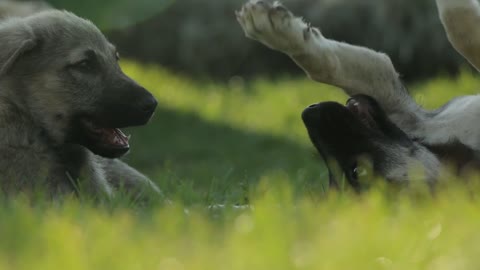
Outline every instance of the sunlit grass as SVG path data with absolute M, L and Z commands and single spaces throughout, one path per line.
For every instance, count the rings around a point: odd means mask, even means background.
M 442 78 L 438 78 L 419 84 L 413 88 L 415 100 L 427 109 L 435 109 L 440 107 L 453 98 L 463 95 L 474 95 L 479 93 L 480 89 L 479 78 L 477 74 L 474 74 L 469 71 L 464 71 L 456 79 Z
M 163 269 L 167 270 L 224 269 L 232 270 L 279 269 L 478 269 L 480 265 L 479 252 L 480 204 L 477 197 L 479 179 L 448 179 L 455 184 L 442 185 L 433 196 L 422 188 L 398 192 L 387 188 L 376 188 L 363 195 L 325 193 L 326 172 L 309 141 L 300 118 L 301 111 L 309 104 L 325 100 L 345 101 L 346 97 L 339 90 L 303 79 L 284 78 L 273 82 L 259 79 L 249 83 L 235 77 L 227 84 L 193 81 L 152 66 L 145 67 L 132 63 L 123 63 L 126 72 L 155 94 L 161 105 L 153 121 L 148 126 L 132 129 L 132 152 L 125 160 L 145 172 L 160 185 L 173 204 L 138 206 L 113 202 L 98 203 L 70 198 L 57 202 L 30 201 L 24 197 L 0 200 L 0 269 Z M 456 79 L 440 78 L 412 87 L 415 99 L 428 108 L 438 107 L 454 96 L 476 93 L 480 80 L 466 72 Z M 235 203 L 250 203 L 251 209 L 233 210 Z M 227 204 L 225 209 L 208 209 L 210 204 Z
M 187 211 L 177 204 L 152 210 L 149 216 L 140 217 L 132 211 L 122 210 L 111 213 L 100 209 L 82 206 L 78 201 L 65 202 L 60 206 L 37 210 L 20 200 L 0 209 L 0 238 L 0 265 L 2 269 L 221 269 L 406 269 L 478 269 L 480 262 L 476 256 L 480 250 L 479 245 L 480 208 L 478 200 L 459 189 L 449 190 L 431 199 L 419 198 L 410 193 L 387 195 L 386 191 L 375 191 L 361 197 L 333 194 L 327 199 L 317 202 L 308 199 L 294 200 L 288 189 L 268 187 L 253 201 L 251 210 L 235 211 L 225 211 L 221 221 L 202 207 Z
M 126 66 L 128 73 L 139 81 L 148 89 L 154 92 L 162 106 L 174 109 L 178 111 L 191 112 L 200 116 L 205 120 L 253 131 L 295 139 L 300 143 L 307 143 L 307 137 L 300 116 L 304 108 L 313 103 L 325 100 L 333 100 L 345 103 L 346 96 L 335 88 L 326 85 L 322 85 L 305 79 L 289 79 L 279 80 L 274 82 L 262 79 L 246 82 L 241 78 L 232 78 L 229 83 L 224 84 L 209 82 L 195 82 L 180 76 L 173 76 L 169 73 L 157 67 L 144 67 L 130 63 Z

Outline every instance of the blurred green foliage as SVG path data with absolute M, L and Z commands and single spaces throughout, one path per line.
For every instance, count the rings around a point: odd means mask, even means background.
M 53 7 L 60 9 L 66 9 L 92 21 L 103 30 L 108 30 L 127 27 L 147 19 L 159 13 L 175 0 L 100 0 L 83 0 L 79 1 L 75 0 L 47 0 Z
M 246 77 L 266 74 L 278 76 L 286 72 L 293 74 L 303 73 L 289 58 L 245 37 L 235 18 L 234 11 L 239 9 L 248 0 L 181 0 L 172 4 L 161 13 L 149 20 L 129 28 L 109 33 L 110 38 L 119 46 L 123 55 L 136 58 L 148 63 L 158 63 L 183 72 L 209 78 L 214 77 L 225 80 L 237 75 Z M 326 37 L 366 47 L 387 53 L 404 79 L 410 81 L 423 79 L 444 73 L 456 73 L 464 61 L 448 42 L 433 0 L 284 0 L 284 4 L 298 16 L 303 17 L 314 26 L 318 26 Z

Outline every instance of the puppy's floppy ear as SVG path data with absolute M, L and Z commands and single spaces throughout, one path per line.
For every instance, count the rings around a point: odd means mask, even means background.
M 6 75 L 10 70 L 16 61 L 25 53 L 36 47 L 38 40 L 33 33 L 32 29 L 20 19 L 12 19 L 1 24 L 0 25 L 0 78 Z
M 6 75 L 15 62 L 21 55 L 35 47 L 37 43 L 36 41 L 32 39 L 27 39 L 29 40 L 25 40 L 19 44 L 19 47 L 12 51 L 7 53 L 5 58 L 4 57 L 0 57 L 1 58 L 6 59 L 4 58 L 8 59 L 3 63 L 2 64 L 0 70 L 0 78 Z

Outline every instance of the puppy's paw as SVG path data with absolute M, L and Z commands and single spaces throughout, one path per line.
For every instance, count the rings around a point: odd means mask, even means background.
M 247 37 L 256 40 L 273 49 L 281 51 L 288 54 L 300 53 L 304 49 L 305 43 L 313 34 L 317 36 L 321 33 L 303 22 L 301 18 L 296 17 L 286 8 L 278 2 L 272 3 L 260 0 L 251 0 L 243 6 L 241 10 L 236 12 L 237 19 L 244 31 Z

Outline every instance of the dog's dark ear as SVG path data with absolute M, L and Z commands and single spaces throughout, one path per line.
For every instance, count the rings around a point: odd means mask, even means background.
M 0 25 L 0 78 L 6 75 L 10 70 L 15 63 L 22 55 L 31 50 L 37 45 L 38 41 L 31 29 L 20 20 L 13 20 Z

